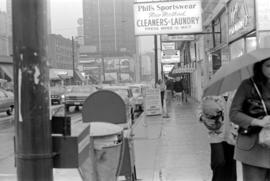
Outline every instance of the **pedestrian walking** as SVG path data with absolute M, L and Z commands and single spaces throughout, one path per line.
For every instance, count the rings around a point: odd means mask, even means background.
M 173 79 L 171 79 L 167 77 L 167 81 L 165 82 L 166 84 L 166 86 L 168 94 L 168 98 L 170 101 L 173 97 L 174 85 Z
M 176 98 L 177 103 L 180 103 L 182 98 L 183 86 L 181 79 L 181 77 L 177 77 L 175 82 L 174 83 L 174 94 Z
M 202 112 L 200 117 L 200 121 L 205 125 L 208 131 L 211 152 L 210 157 L 211 161 L 212 177 L 212 181 L 237 181 L 236 166 L 236 162 L 233 158 L 234 152 L 234 146 L 237 133 L 237 127 L 229 120 L 229 116 L 228 109 L 230 103 L 225 100 L 223 96 L 209 96 L 203 98 L 202 103 Z
M 262 61 L 258 62 L 253 65 L 253 75 L 250 79 L 243 80 L 239 87 L 233 100 L 232 105 L 230 111 L 230 117 L 233 122 L 239 126 L 239 133 L 235 149 L 235 159 L 242 163 L 243 177 L 243 181 L 261 181 L 270 180 L 270 149 L 263 146 L 259 144 L 258 139 L 259 132 L 262 128 L 270 126 L 270 117 L 265 112 L 263 108 L 263 101 L 265 104 L 265 106 L 269 114 L 270 106 L 270 58 Z
M 161 102 L 162 108 L 164 104 L 164 95 L 166 90 L 166 86 L 164 81 L 161 79 L 159 79 L 156 85 L 156 87 L 160 89 Z
M 183 77 L 181 80 L 183 86 L 182 97 L 182 102 L 188 103 L 186 102 L 188 102 L 187 99 L 187 95 L 188 91 L 187 82 L 186 78 Z

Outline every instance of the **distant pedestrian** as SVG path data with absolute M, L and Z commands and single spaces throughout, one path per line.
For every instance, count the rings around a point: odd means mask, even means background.
M 156 85 L 156 87 L 160 89 L 161 103 L 162 107 L 163 107 L 164 101 L 164 94 L 165 96 L 166 87 L 165 82 L 161 79 L 159 79 Z
M 182 77 L 181 81 L 183 86 L 182 97 L 182 102 L 187 102 L 185 103 L 189 102 L 187 100 L 187 95 L 188 91 L 187 82 L 186 78 Z
M 260 62 L 255 63 L 253 69 L 253 77 L 242 81 L 234 97 L 230 111 L 230 115 L 231 119 L 235 124 L 239 125 L 239 133 L 235 149 L 235 159 L 242 162 L 243 177 L 243 181 L 270 181 L 270 149 L 259 144 L 258 140 L 258 136 L 261 129 L 270 126 L 270 118 L 269 114 L 270 106 L 270 59 L 267 59 Z M 263 107 L 265 107 L 268 113 L 266 114 Z M 265 102 L 265 106 L 263 106 L 263 102 Z M 262 97 L 262 100 L 259 98 Z
M 165 81 L 168 93 L 168 98 L 171 99 L 173 98 L 174 84 L 173 79 L 167 78 L 167 79 L 166 83 Z
M 174 94 L 176 98 L 177 103 L 180 103 L 182 98 L 183 86 L 181 79 L 181 77 L 177 77 L 175 82 L 174 83 Z
M 209 96 L 202 99 L 202 112 L 200 117 L 200 121 L 205 125 L 208 130 L 209 138 L 210 138 L 211 158 L 212 181 L 237 181 L 236 166 L 236 162 L 233 158 L 234 152 L 234 146 L 237 133 L 237 128 L 234 124 L 230 122 L 228 114 L 228 108 L 230 103 L 226 102 L 222 96 Z

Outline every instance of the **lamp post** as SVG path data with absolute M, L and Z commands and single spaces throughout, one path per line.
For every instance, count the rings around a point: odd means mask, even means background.
M 74 45 L 74 38 L 72 35 L 72 59 L 73 73 L 73 79 L 76 80 L 74 79 L 75 73 L 75 52 L 74 48 L 75 50 Z

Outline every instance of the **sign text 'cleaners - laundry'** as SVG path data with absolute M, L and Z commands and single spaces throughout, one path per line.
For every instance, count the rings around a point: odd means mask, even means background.
M 134 4 L 134 14 L 135 34 L 138 35 L 166 34 L 185 34 L 201 32 L 202 30 L 201 1 L 173 1 L 171 2 L 164 2 L 142 3 L 138 3 Z

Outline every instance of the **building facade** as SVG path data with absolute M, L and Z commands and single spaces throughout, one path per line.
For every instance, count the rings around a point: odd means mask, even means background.
M 133 16 L 133 0 L 83 0 L 83 14 L 84 36 L 84 40 L 85 45 L 95 46 L 96 52 L 104 56 L 117 56 L 128 55 L 132 56 L 135 52 L 136 45 L 134 33 Z
M 8 44 L 8 34 L 7 13 L 5 12 L 0 11 L 0 55 L 4 55 L 7 56 L 9 55 Z
M 50 71 L 50 79 L 53 80 L 58 81 L 62 80 L 71 79 L 76 75 L 73 74 L 77 71 L 78 57 L 78 45 L 76 42 L 66 38 L 60 35 L 50 34 L 48 37 L 48 60 Z M 70 84 L 73 83 L 70 80 Z
M 270 5 L 267 0 L 218 0 L 220 1 L 212 0 L 203 0 L 203 28 L 204 34 L 196 36 L 196 60 L 197 66 L 196 70 L 192 75 L 192 83 L 194 88 L 192 96 L 199 100 L 200 100 L 203 92 L 203 89 L 206 88 L 209 81 L 216 71 L 222 66 L 230 61 L 234 61 L 237 57 L 241 56 L 258 48 L 270 48 L 270 24 L 269 26 L 270 17 L 269 13 Z

